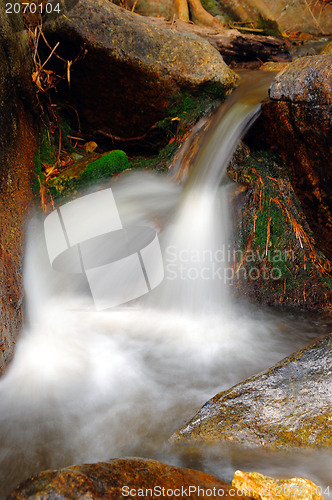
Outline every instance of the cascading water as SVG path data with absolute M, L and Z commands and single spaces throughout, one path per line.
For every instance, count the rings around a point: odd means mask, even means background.
M 215 115 L 214 120 L 185 185 L 175 216 L 163 235 L 164 257 L 167 272 L 166 279 L 157 292 L 157 306 L 166 309 L 174 309 L 190 315 L 219 313 L 222 308 L 224 316 L 230 309 L 231 304 L 228 298 L 229 263 L 228 254 L 229 250 L 228 241 L 229 232 L 228 199 L 229 185 L 220 185 L 235 149 L 253 120 L 257 117 L 262 99 L 267 95 L 268 88 L 272 80 L 271 73 L 253 78 L 250 85 L 242 84 Z
M 26 250 L 25 271 L 28 323 L 17 345 L 14 359 L 7 373 L 0 381 L 0 495 L 2 499 L 22 479 L 43 469 L 99 461 L 121 456 L 148 456 L 172 463 L 195 466 L 165 444 L 168 437 L 189 418 L 208 398 L 272 364 L 317 336 L 317 324 L 257 311 L 249 312 L 234 305 L 229 296 L 225 274 L 226 258 L 217 258 L 227 246 L 227 186 L 220 186 L 226 166 L 240 138 L 257 112 L 262 95 L 260 82 L 252 89 L 249 83 L 219 111 L 189 178 L 183 189 L 166 178 L 149 174 L 126 175 L 111 186 L 123 224 L 159 227 L 165 267 L 165 279 L 157 289 L 134 303 L 103 312 L 94 312 L 92 302 L 71 278 L 53 271 L 47 260 L 41 220 L 36 218 L 31 224 Z M 319 476 L 319 461 L 298 455 L 290 460 L 271 457 L 269 470 L 265 458 L 256 454 L 251 462 L 247 455 L 239 455 L 225 448 L 222 454 L 205 453 L 202 445 L 201 467 L 228 481 L 241 461 L 247 469 L 273 473 L 289 470 L 291 462 L 294 474 L 301 473 L 322 482 L 325 474 Z M 325 455 L 322 459 L 325 465 L 332 460 Z

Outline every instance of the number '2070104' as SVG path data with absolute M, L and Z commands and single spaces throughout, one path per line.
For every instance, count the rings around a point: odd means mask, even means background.
M 61 7 L 59 2 L 48 1 L 46 2 L 40 1 L 42 2 L 6 2 L 6 14 L 17 14 L 21 13 L 26 14 L 34 14 L 38 13 L 42 14 L 44 13 L 48 14 L 55 13 L 61 14 Z

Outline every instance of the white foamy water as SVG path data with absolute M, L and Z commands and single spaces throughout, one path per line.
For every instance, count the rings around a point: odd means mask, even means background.
M 32 474 L 44 469 L 98 461 L 123 456 L 147 456 L 164 460 L 169 463 L 199 467 L 229 481 L 235 469 L 248 464 L 257 464 L 262 472 L 290 474 L 290 463 L 295 473 L 326 483 L 326 466 L 319 471 L 316 458 L 312 462 L 303 454 L 291 459 L 271 458 L 269 462 L 257 455 L 221 448 L 215 453 L 203 448 L 194 460 L 184 452 L 167 448 L 167 438 L 182 425 L 211 397 L 217 393 L 270 366 L 320 334 L 327 333 L 328 325 L 311 320 L 253 310 L 234 304 L 224 280 L 203 278 L 213 264 L 213 256 L 227 241 L 228 225 L 226 187 L 219 187 L 222 169 L 217 176 L 216 165 L 224 168 L 234 144 L 206 170 L 213 170 L 213 183 L 204 184 L 195 173 L 184 190 L 163 177 L 146 174 L 124 176 L 111 186 L 123 224 L 147 225 L 159 230 L 165 259 L 165 267 L 176 260 L 176 268 L 168 269 L 160 289 L 131 304 L 103 312 L 95 312 L 88 288 L 82 280 L 52 271 L 47 259 L 42 223 L 38 218 L 31 224 L 26 250 L 25 277 L 28 322 L 16 348 L 14 359 L 7 373 L 0 381 L 0 495 L 2 499 L 17 483 Z M 252 118 L 257 102 L 245 114 L 246 120 Z M 184 279 L 179 275 L 178 264 L 183 264 Z M 324 464 L 332 463 L 330 456 L 324 454 Z M 238 127 L 237 138 L 245 131 L 243 127 Z M 205 258 L 191 259 L 192 252 Z

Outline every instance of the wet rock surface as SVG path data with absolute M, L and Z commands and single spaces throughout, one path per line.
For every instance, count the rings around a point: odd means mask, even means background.
M 332 242 L 331 238 L 332 224 L 332 176 L 331 172 L 332 156 L 331 138 L 332 134 L 332 56 L 328 55 L 303 57 L 296 60 L 281 72 L 277 76 L 270 88 L 270 94 L 271 100 L 262 106 L 262 115 L 249 133 L 249 143 L 256 148 L 266 149 L 268 147 L 286 161 L 291 170 L 292 185 L 302 204 L 309 225 L 315 234 L 321 251 L 331 260 L 332 256 Z
M 153 499 L 162 497 L 172 499 L 188 496 L 188 487 L 192 487 L 190 498 L 233 498 L 237 499 L 245 497 L 234 496 L 234 492 L 231 486 L 216 478 L 203 472 L 171 466 L 157 461 L 139 458 L 128 458 L 126 459 L 115 459 L 105 462 L 89 465 L 74 466 L 56 471 L 48 471 L 42 472 L 24 481 L 8 496 L 7 500 L 17 500 L 42 498 L 46 500 L 88 498 L 97 499 L 149 498 Z M 187 495 L 182 493 L 182 487 L 187 491 Z M 199 494 L 197 488 L 201 488 Z
M 23 31 L 23 22 L 18 14 L 5 14 L 5 4 L 0 4 L 0 225 L 1 229 L 0 236 L 0 373 L 4 370 L 13 353 L 14 344 L 22 323 L 23 309 L 22 260 L 25 221 L 32 203 L 32 181 L 34 169 L 34 155 L 37 149 L 38 123 L 35 113 L 31 74 L 32 68 L 28 37 L 27 33 Z
M 105 0 L 81 0 L 69 13 L 44 26 L 46 38 L 53 44 L 60 42 L 58 53 L 67 60 L 74 60 L 83 44 L 87 52 L 86 56 L 72 67 L 70 91 L 66 90 L 63 94 L 77 110 L 85 130 L 122 137 L 134 137 L 146 133 L 156 122 L 164 117 L 175 93 L 185 89 L 195 92 L 203 86 L 211 84 L 229 89 L 235 84 L 237 77 L 227 66 L 218 52 L 209 43 L 194 35 L 174 33 L 152 25 L 147 19 L 121 8 Z
M 331 78 L 332 64 L 332 56 L 326 55 L 320 56 L 310 56 L 297 59 L 290 65 L 278 74 L 272 83 L 270 89 L 270 98 L 274 100 L 281 100 L 290 101 L 293 103 L 308 103 L 312 105 L 321 105 L 332 104 L 332 82 Z
M 188 440 L 211 442 L 229 442 L 249 446 L 263 446 L 271 448 L 318 447 L 328 447 L 332 446 L 331 419 L 331 411 L 332 391 L 330 381 L 330 375 L 332 367 L 332 334 L 282 360 L 282 361 L 265 372 L 244 381 L 230 389 L 217 395 L 207 402 L 191 420 L 171 437 L 171 441 Z

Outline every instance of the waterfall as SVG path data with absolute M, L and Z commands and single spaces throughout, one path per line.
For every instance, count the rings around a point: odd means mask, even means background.
M 278 315 L 238 309 L 232 302 L 226 277 L 228 260 L 222 252 L 228 249 L 229 219 L 225 170 L 237 143 L 259 111 L 259 103 L 266 93 L 261 82 L 243 85 L 217 113 L 187 182 L 181 187 L 166 177 L 145 172 L 125 174 L 111 186 L 123 226 L 144 226 L 159 231 L 166 276 L 159 287 L 135 301 L 106 311 L 95 312 L 87 284 L 81 277 L 54 271 L 48 262 L 42 221 L 37 217 L 31 224 L 26 248 L 24 278 L 27 300 L 28 322 L 17 344 L 13 361 L 0 383 L 0 498 L 4 497 L 19 481 L 40 470 L 103 460 L 121 456 L 149 456 L 180 464 L 180 458 L 164 448 L 167 438 L 213 395 L 270 366 L 317 334 L 316 323 L 313 328 L 308 321 L 285 319 L 292 328 L 304 331 L 303 336 L 285 336 Z M 232 467 L 226 455 L 218 459 L 223 466 L 218 475 L 223 478 Z M 219 467 L 215 461 L 210 470 L 214 471 Z
M 272 74 L 258 75 L 248 83 L 246 79 L 216 113 L 182 192 L 175 215 L 163 237 L 166 278 L 156 295 L 155 304 L 164 309 L 180 310 L 185 314 L 195 315 L 200 314 L 218 314 L 221 310 L 230 312 L 231 306 L 228 289 L 232 273 L 232 252 L 229 244 L 230 218 L 228 211 L 228 197 L 230 185 L 225 182 L 221 185 L 226 176 L 226 169 L 239 142 L 251 124 L 258 116 L 261 102 L 265 98 L 272 79 Z

